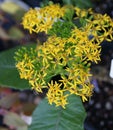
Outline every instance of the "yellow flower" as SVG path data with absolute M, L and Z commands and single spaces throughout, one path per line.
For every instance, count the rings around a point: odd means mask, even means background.
M 88 83 L 87 83 L 83 85 L 83 88 L 79 89 L 77 94 L 82 97 L 83 102 L 87 101 L 90 96 L 91 98 L 94 86 L 92 84 Z
M 80 96 L 82 97 L 82 101 L 84 102 L 89 100 L 84 96 L 84 95 Z
M 68 94 L 66 94 L 65 96 L 64 91 L 65 90 L 61 89 L 62 83 L 58 84 L 56 81 L 54 84 L 52 80 L 51 83 L 48 83 L 49 89 L 47 95 L 48 100 L 50 104 L 55 103 L 57 107 L 58 106 L 63 106 L 61 107 L 65 108 L 65 106 L 67 103 L 67 98 Z
M 68 85 L 69 81 L 69 79 L 64 76 L 61 76 L 61 80 L 58 81 L 61 82 L 63 85 L 63 89 L 66 89 Z
M 33 27 L 37 26 L 35 27 L 39 26 L 36 24 L 40 22 L 41 21 L 37 18 L 38 16 L 38 14 L 36 9 L 30 9 L 25 15 L 23 18 L 22 24 L 23 24 L 25 29 L 29 29 L 30 33 L 34 32 L 32 31 L 36 32 L 35 28 L 36 30 L 36 28 Z
M 80 18 L 87 17 L 88 13 L 93 14 L 93 12 L 91 8 L 87 10 L 78 8 L 78 7 L 73 8 L 75 9 L 75 11 L 76 15 Z
M 92 62 L 97 63 L 100 61 L 101 46 L 100 45 L 104 40 L 111 41 L 113 40 L 113 20 L 109 16 L 95 13 L 93 13 L 91 9 L 86 10 L 71 6 L 65 6 L 61 7 L 60 5 L 56 4 L 51 4 L 51 5 L 38 9 L 31 9 L 24 15 L 22 23 L 25 29 L 29 29 L 30 33 L 34 32 L 36 33 L 40 32 L 44 32 L 48 34 L 48 31 L 52 31 L 55 33 L 49 33 L 47 40 L 41 45 L 37 47 L 35 51 L 26 51 L 25 49 L 16 53 L 17 57 L 17 61 L 16 66 L 20 73 L 20 77 L 28 80 L 30 85 L 38 92 L 43 92 L 43 88 L 48 88 L 47 97 L 50 104 L 56 104 L 56 106 L 62 106 L 64 109 L 67 103 L 68 96 L 74 94 L 82 98 L 83 102 L 88 100 L 88 98 L 92 96 L 93 86 L 90 82 L 90 77 L 92 76 L 90 73 L 90 66 Z M 54 76 L 60 75 L 61 80 L 60 78 L 57 83 L 57 81 L 51 81 Z M 59 34 L 59 28 L 58 23 L 62 27 L 68 24 L 72 26 L 70 27 L 64 27 Z M 76 19 L 82 24 L 80 26 L 76 25 Z M 73 13 L 71 18 L 71 12 L 75 11 L 76 17 L 75 19 Z M 59 35 L 63 32 L 62 36 Z M 62 24 L 66 22 L 67 24 Z M 57 23 L 54 22 L 59 22 Z M 50 82 L 52 83 L 47 83 Z
M 55 101 L 56 106 L 62 106 L 65 110 L 67 103 L 68 105 L 67 98 L 67 97 L 70 95 L 66 94 L 68 95 L 63 95 L 59 96 L 56 102 Z
M 32 68 L 32 64 L 30 63 L 31 64 L 27 63 L 26 65 L 25 61 L 20 61 L 22 62 L 18 62 L 16 65 L 17 68 L 20 72 L 20 78 L 29 79 L 31 78 L 34 72 L 34 70 Z M 28 66 L 27 67 L 27 65 L 28 65 Z M 29 65 L 30 65 L 30 66 L 29 67 Z M 30 68 L 30 69 L 29 70 L 29 68 Z
M 30 33 L 34 32 L 38 33 L 39 32 L 43 32 L 43 31 L 47 33 L 47 31 L 51 28 L 52 28 L 53 23 L 57 21 L 57 18 L 58 20 L 61 16 L 62 18 L 64 14 L 66 9 L 64 8 L 66 7 L 60 7 L 60 5 L 56 4 L 52 4 L 54 5 L 50 5 L 39 9 L 31 9 L 24 15 L 22 23 L 25 29 L 27 29 L 31 32 Z

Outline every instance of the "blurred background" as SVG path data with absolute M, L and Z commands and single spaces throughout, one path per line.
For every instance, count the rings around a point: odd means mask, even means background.
M 113 79 L 109 76 L 111 61 L 113 58 L 113 42 L 107 43 L 106 41 L 102 43 L 102 45 L 101 60 L 98 65 L 92 64 L 91 72 L 93 73 L 92 82 L 95 86 L 93 95 L 89 101 L 85 103 L 84 104 L 85 110 L 86 108 L 87 116 L 84 125 L 85 130 L 113 130 Z M 19 45 L 23 45 L 33 43 L 37 43 L 38 41 L 42 42 L 46 40 L 46 36 L 42 34 L 34 34 L 36 33 L 31 34 L 26 30 L 24 30 L 21 24 L 22 18 L 22 17 L 27 10 L 32 7 L 38 7 L 46 5 L 49 0 L 0 0 L 0 52 L 4 52 L 4 51 L 15 47 Z M 31 120 L 31 115 L 36 106 L 44 96 L 43 94 L 38 94 L 33 91 L 27 90 L 21 91 L 0 86 L 0 130 L 26 130 L 25 124 L 30 124 Z M 86 0 L 84 3 L 84 0 L 80 0 L 79 2 L 74 2 L 74 0 L 72 0 L 72 4 L 78 5 L 82 8 L 93 8 L 94 11 L 100 13 L 104 14 L 106 13 L 113 18 L 113 0 Z M 53 0 L 54 3 L 58 3 L 62 4 L 66 1 L 60 0 Z M 24 127 L 20 128 L 20 126 L 21 125 Z M 23 123 L 23 119 L 24 121 L 25 123 Z

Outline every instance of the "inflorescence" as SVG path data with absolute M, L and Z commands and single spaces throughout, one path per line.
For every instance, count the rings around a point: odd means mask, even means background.
M 65 6 L 61 7 L 61 6 L 57 4 L 53 4 L 39 9 L 31 9 L 27 12 L 23 18 L 23 22 L 22 23 L 25 29 L 29 29 L 30 33 L 35 32 L 35 33 L 44 32 L 48 35 L 48 40 L 41 45 L 37 46 L 36 49 L 31 48 L 29 50 L 25 48 L 19 49 L 16 53 L 15 60 L 16 58 L 16 66 L 20 74 L 20 78 L 28 80 L 33 89 L 37 91 L 42 93 L 44 88 L 48 89 L 47 96 L 48 100 L 50 104 L 54 103 L 58 106 L 62 106 L 64 109 L 67 103 L 67 97 L 73 94 L 80 96 L 82 98 L 83 102 L 88 100 L 89 97 L 91 97 L 93 90 L 93 86 L 90 82 L 90 76 L 91 78 L 90 69 L 92 62 L 97 63 L 100 61 L 101 44 L 104 40 L 111 41 L 113 40 L 113 22 L 111 18 L 105 14 L 104 15 L 95 13 L 90 9 L 88 10 L 80 9 L 77 7 L 69 6 Z M 52 77 L 56 76 L 60 74 L 60 79 L 57 81 L 52 80 Z

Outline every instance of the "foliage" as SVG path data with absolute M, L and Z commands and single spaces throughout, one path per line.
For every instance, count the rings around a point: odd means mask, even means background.
M 72 5 L 76 6 L 80 8 L 89 8 L 93 6 L 92 2 L 90 1 L 92 0 L 84 0 L 86 1 L 82 0 L 62 0 L 63 2 L 63 3 Z
M 91 0 L 84 0 L 86 1 L 82 0 L 50 0 L 52 1 L 48 0 L 43 0 L 40 5 L 41 5 L 41 7 L 47 6 L 49 2 L 49 4 L 50 4 L 54 2 L 59 3 L 64 5 L 64 4 L 68 5 L 72 5 L 76 6 L 80 8 L 89 8 L 93 7 L 93 2 L 92 4 Z
M 40 103 L 38 107 L 37 107 L 33 113 L 33 119 L 32 124 L 29 128 L 28 130 L 59 130 L 83 130 L 83 125 L 86 113 L 85 115 L 85 113 L 84 108 L 80 99 L 78 96 L 73 95 L 68 98 L 70 104 L 67 105 L 66 109 L 64 109 L 61 107 L 55 107 L 55 105 L 49 105 L 47 99 L 44 99 L 44 101 Z
M 15 62 L 14 58 L 15 52 L 16 51 L 22 46 L 18 47 L 16 47 L 12 49 L 10 49 L 6 51 L 1 52 L 0 55 L 0 60 L 1 58 L 0 65 L 0 75 L 1 73 L 0 78 L 0 85 L 6 87 L 14 88 L 19 89 L 26 89 L 30 88 L 28 82 L 24 80 L 19 78 L 19 74 L 15 66 Z M 31 45 L 26 45 L 26 48 L 35 47 L 35 45 L 33 44 L 29 44 Z M 7 78 L 7 83 L 6 81 Z

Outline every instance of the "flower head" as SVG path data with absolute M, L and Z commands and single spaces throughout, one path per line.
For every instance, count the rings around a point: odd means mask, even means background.
M 37 32 L 44 32 L 48 33 L 46 32 L 51 28 L 52 28 L 53 23 L 57 21 L 59 18 L 63 17 L 63 16 L 65 12 L 65 7 L 60 7 L 60 5 L 57 4 L 48 6 L 38 9 L 31 9 L 24 15 L 22 25 L 23 23 L 24 28 L 29 30 L 31 34 L 33 32 L 39 33 Z
M 24 48 L 20 50 L 16 53 L 16 62 L 17 60 L 16 66 L 20 73 L 20 77 L 25 79 L 29 81 L 29 83 L 32 87 L 34 89 L 38 92 L 43 92 L 43 88 L 48 89 L 47 96 L 48 100 L 50 104 L 54 103 L 58 106 L 62 106 L 64 109 L 67 103 L 68 105 L 67 97 L 73 94 L 82 97 L 83 102 L 88 100 L 91 96 L 93 91 L 93 86 L 90 82 L 90 77 L 92 76 L 90 73 L 90 67 L 92 62 L 97 63 L 100 61 L 101 46 L 100 45 L 103 40 L 109 41 L 113 40 L 113 22 L 111 18 L 105 14 L 106 15 L 96 14 L 98 13 L 93 13 L 91 9 L 87 10 L 82 10 L 78 8 L 70 7 L 66 6 L 61 8 L 59 5 L 50 5 L 44 8 L 36 9 L 31 9 L 24 15 L 23 22 L 24 28 L 29 29 L 30 33 L 34 32 L 38 33 L 44 31 L 49 34 L 47 39 L 44 43 L 33 50 L 33 49 L 28 50 Z M 60 74 L 60 79 L 57 79 L 57 81 L 53 81 L 52 78 Z M 76 24 L 76 20 L 78 20 L 79 24 Z M 74 17 L 74 13 L 76 14 L 76 18 Z

